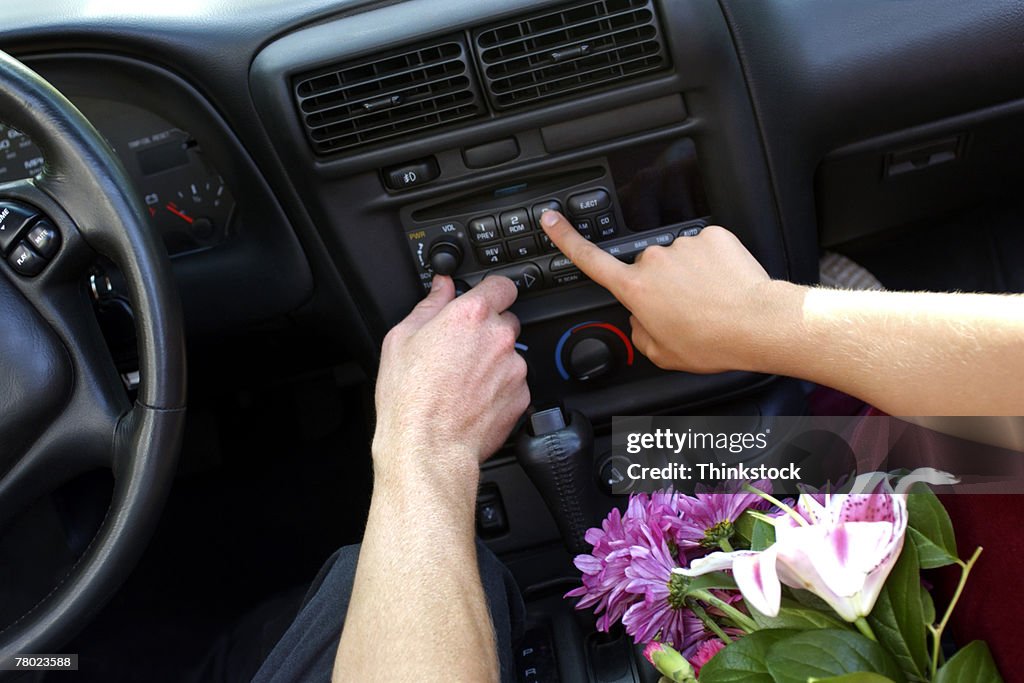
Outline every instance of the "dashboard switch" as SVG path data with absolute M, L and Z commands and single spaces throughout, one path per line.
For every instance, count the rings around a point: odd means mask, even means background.
M 577 194 L 570 197 L 568 201 L 569 211 L 575 215 L 579 215 L 601 211 L 609 208 L 611 204 L 610 196 L 606 191 L 599 189 Z
M 508 246 L 513 259 L 528 258 L 537 255 L 538 249 L 532 236 L 527 236 L 518 239 L 509 241 Z
M 46 263 L 44 259 L 32 250 L 24 240 L 13 249 L 8 257 L 8 261 L 12 268 L 18 273 L 27 277 L 33 277 L 39 274 L 43 269 Z
M 385 169 L 384 173 L 385 183 L 390 190 L 404 190 L 419 186 L 436 179 L 440 174 L 437 162 L 433 156 L 402 165 Z
M 512 237 L 523 234 L 530 231 L 529 217 L 525 209 L 517 209 L 500 214 L 500 223 L 503 231 L 507 236 Z
M 20 203 L 3 201 L 0 205 L 0 253 L 6 254 L 17 239 L 22 230 L 38 217 L 38 213 L 30 207 Z
M 499 236 L 496 222 L 494 218 L 490 216 L 485 216 L 472 219 L 469 222 L 470 235 L 475 244 L 484 244 L 496 240 Z
M 594 337 L 589 337 L 581 340 L 573 346 L 569 353 L 568 368 L 570 375 L 580 381 L 587 381 L 601 377 L 609 373 L 613 367 L 613 353 L 608 343 L 601 339 Z
M 488 265 L 499 264 L 506 262 L 507 256 L 504 246 L 501 243 L 489 246 L 477 250 L 479 260 L 483 263 Z
M 535 265 L 531 263 L 522 264 L 511 266 L 490 272 L 488 275 L 494 275 L 503 276 L 511 279 L 518 289 L 522 291 L 530 291 L 541 289 L 543 285 L 542 275 L 540 269 Z
M 60 238 L 54 226 L 47 220 L 43 219 L 36 224 L 29 232 L 27 236 L 29 241 L 34 249 L 42 256 L 46 259 L 52 259 L 56 254 L 60 245 Z
M 539 227 L 541 217 L 545 212 L 550 211 L 562 212 L 562 205 L 557 201 L 552 200 L 533 205 L 532 210 L 533 216 L 536 223 Z
M 457 270 L 462 260 L 462 251 L 458 244 L 445 240 L 434 244 L 430 249 L 429 258 L 430 266 L 434 273 L 441 275 L 451 275 Z

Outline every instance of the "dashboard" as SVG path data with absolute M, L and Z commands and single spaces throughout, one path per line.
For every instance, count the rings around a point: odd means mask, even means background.
M 75 103 L 103 135 L 120 158 L 149 213 L 153 228 L 161 235 L 170 254 L 174 255 L 218 245 L 225 241 L 230 233 L 235 204 L 232 192 L 218 171 L 212 167 L 204 155 L 199 141 L 188 132 L 177 127 L 157 114 L 127 103 L 83 97 Z M 40 170 L 45 161 L 33 142 L 19 132 L 0 123 L 0 183 L 31 177 Z
M 939 0 L 755 3 L 733 0 L 483 0 L 446 2 L 441 13 L 435 0 L 201 0 L 178 10 L 144 0 L 137 4 L 9 1 L 0 12 L 7 25 L 0 46 L 27 60 L 85 111 L 120 155 L 174 260 L 193 338 L 215 338 L 287 322 L 335 341 L 372 372 L 382 336 L 423 296 L 432 272 L 450 273 L 467 289 L 493 271 L 511 276 L 522 292 L 514 310 L 523 322 L 522 347 L 537 402 L 561 401 L 601 422 L 616 414 L 692 408 L 751 394 L 772 380 L 742 373 L 704 376 L 660 372 L 629 345 L 628 313 L 550 248 L 536 224 L 545 207 L 566 209 L 582 234 L 626 261 L 647 246 L 686 238 L 711 221 L 729 226 L 774 277 L 815 282 L 820 248 L 878 234 L 1019 187 L 1024 139 L 1024 27 L 1020 2 Z M 40 162 L 29 141 L 1 129 L 0 181 L 33 173 Z

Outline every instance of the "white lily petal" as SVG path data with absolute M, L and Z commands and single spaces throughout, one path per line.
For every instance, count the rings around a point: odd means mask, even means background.
M 673 568 L 673 573 L 689 577 L 695 577 L 714 572 L 733 569 L 734 562 L 737 557 L 741 557 L 762 554 L 756 551 L 741 550 L 730 552 L 714 552 L 703 558 L 696 559 L 691 563 L 689 568 Z
M 952 485 L 960 482 L 960 478 L 949 473 L 928 467 L 918 468 L 899 479 L 894 490 L 898 494 L 904 494 L 916 483 L 922 482 L 931 486 L 942 485 Z
M 734 577 L 743 596 L 752 607 L 768 617 L 775 617 L 779 613 L 781 601 L 781 587 L 776 568 L 776 552 L 772 547 L 763 552 L 735 557 L 732 568 Z

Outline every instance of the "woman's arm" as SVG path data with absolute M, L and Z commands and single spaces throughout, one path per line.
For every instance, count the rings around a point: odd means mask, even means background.
M 638 349 L 660 367 L 701 373 L 729 370 L 745 370 L 797 377 L 845 391 L 893 415 L 1024 415 L 1024 297 L 1013 295 L 949 294 L 845 291 L 808 287 L 772 280 L 734 235 L 721 227 L 708 227 L 695 237 L 679 239 L 669 247 L 649 247 L 633 265 L 624 264 L 581 237 L 559 214 L 546 213 L 544 228 L 553 241 L 578 267 L 618 298 L 632 313 L 633 340 Z

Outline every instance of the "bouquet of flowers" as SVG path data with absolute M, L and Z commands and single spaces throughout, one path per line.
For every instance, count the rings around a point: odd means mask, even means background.
M 580 598 L 576 608 L 595 610 L 598 630 L 607 631 L 619 621 L 662 675 L 661 682 L 848 683 L 994 683 L 1002 680 L 986 644 L 975 640 L 944 661 L 941 636 L 981 550 L 980 546 L 967 560 L 958 557 L 950 517 L 926 483 L 954 483 L 936 470 L 921 470 L 899 477 L 874 473 L 857 477 L 846 493 L 804 493 L 795 500 L 780 500 L 770 495 L 768 482 L 759 482 L 734 490 L 685 495 L 671 491 L 632 495 L 624 514 L 614 508 L 600 528 L 591 528 L 586 536 L 594 551 L 574 559 L 584 584 L 565 596 Z M 921 570 L 958 564 L 961 578 L 946 611 L 940 617 L 920 575 Z

